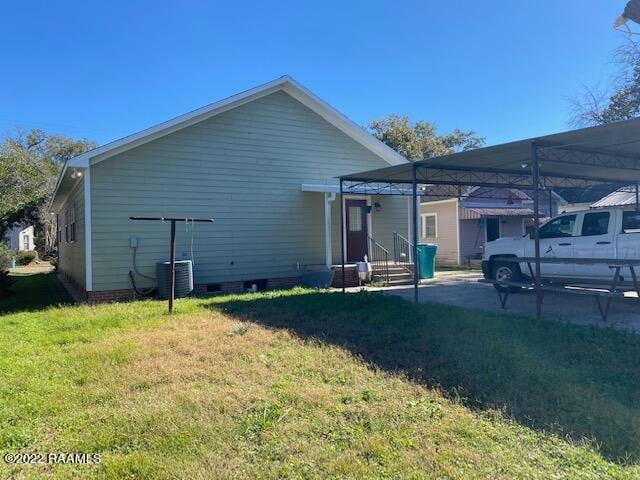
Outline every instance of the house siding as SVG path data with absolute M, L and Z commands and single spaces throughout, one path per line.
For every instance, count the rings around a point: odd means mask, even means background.
M 80 180 L 68 196 L 58 212 L 61 232 L 61 238 L 58 247 L 58 267 L 60 271 L 74 283 L 83 290 L 86 288 L 85 249 L 85 219 L 84 196 L 84 182 Z M 73 204 L 75 206 L 76 222 L 76 240 L 68 243 L 65 239 L 65 221 L 67 209 Z
M 438 247 L 436 261 L 441 264 L 450 265 L 459 265 L 458 252 L 457 213 L 457 201 L 449 201 L 438 203 L 421 203 L 421 214 L 437 213 L 437 237 L 422 237 L 422 231 L 420 223 L 419 230 L 422 243 L 435 243 Z
M 523 234 L 523 218 L 500 218 L 500 237 L 521 237 Z
M 93 285 L 95 291 L 131 288 L 128 273 L 132 268 L 132 250 L 129 245 L 129 237 L 136 236 L 140 239 L 136 264 L 140 273 L 155 276 L 155 262 L 168 260 L 169 253 L 169 225 L 158 222 L 136 222 L 128 220 L 129 215 L 150 216 L 204 217 L 216 219 L 214 224 L 195 224 L 193 236 L 194 281 L 199 284 L 268 278 L 290 278 L 300 275 L 303 265 L 325 263 L 324 228 L 324 195 L 319 193 L 301 191 L 301 183 L 338 184 L 335 176 L 386 166 L 387 162 L 372 153 L 287 94 L 279 91 L 91 166 L 92 206 Z M 192 226 L 179 223 L 177 230 L 177 259 L 191 259 Z M 403 209 L 402 218 L 406 219 L 406 200 L 401 198 L 383 199 L 388 207 L 373 218 L 389 224 L 387 216 Z M 339 198 L 332 205 L 333 243 L 334 260 L 340 257 Z M 149 286 L 153 282 L 140 278 L 140 287 Z
M 460 237 L 461 259 L 463 263 L 467 261 L 467 259 L 476 257 L 477 255 L 481 253 L 481 246 L 485 243 L 486 233 L 484 226 L 484 221 L 477 219 L 470 219 L 466 220 L 460 220 Z

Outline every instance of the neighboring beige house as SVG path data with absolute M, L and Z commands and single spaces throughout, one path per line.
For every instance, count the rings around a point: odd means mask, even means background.
M 129 216 L 213 217 L 214 224 L 178 225 L 177 259 L 193 259 L 195 280 L 198 290 L 238 290 L 256 281 L 268 287 L 298 283 L 304 269 L 311 265 L 335 265 L 340 263 L 340 243 L 344 243 L 348 263 L 364 259 L 374 241 L 391 250 L 395 232 L 410 238 L 407 198 L 356 194 L 340 198 L 337 176 L 407 162 L 404 158 L 372 136 L 288 76 L 276 80 L 98 148 L 70 160 L 61 173 L 51 207 L 58 219 L 59 269 L 89 299 L 110 299 L 132 295 L 133 252 L 139 273 L 152 278 L 137 277 L 140 288 L 153 287 L 156 263 L 169 259 L 169 224 L 130 221 Z M 340 201 L 345 203 L 344 235 L 341 239 Z
M 527 225 L 534 213 L 532 198 L 523 191 L 515 189 L 492 189 L 484 187 L 468 187 L 461 191 L 459 196 L 451 197 L 450 187 L 427 186 L 424 191 L 421 204 L 420 238 L 422 243 L 435 243 L 438 247 L 437 262 L 442 265 L 468 265 L 472 260 L 480 258 L 484 243 L 502 237 L 513 237 L 525 235 Z M 541 216 L 547 217 L 551 207 L 551 215 L 556 214 L 563 199 L 556 195 L 552 195 L 552 205 L 541 200 L 540 209 Z
M 7 231 L 5 236 L 11 248 L 16 251 L 35 250 L 35 246 L 34 227 L 30 225 L 29 226 L 21 225 L 17 225 Z

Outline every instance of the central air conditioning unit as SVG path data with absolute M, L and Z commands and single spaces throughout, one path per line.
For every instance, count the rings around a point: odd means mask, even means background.
M 184 297 L 193 292 L 194 288 L 192 260 L 184 260 L 182 261 L 175 261 L 175 298 L 179 298 Z M 170 262 L 158 262 L 156 265 L 156 275 L 158 286 L 158 297 L 161 299 L 167 299 L 169 295 Z

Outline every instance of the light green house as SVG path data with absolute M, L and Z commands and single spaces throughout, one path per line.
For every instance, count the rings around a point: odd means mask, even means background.
M 373 241 L 391 251 L 394 232 L 410 239 L 409 202 L 403 197 L 362 195 L 355 191 L 339 199 L 337 176 L 408 162 L 288 76 L 276 80 L 199 109 L 88 152 L 69 161 L 60 175 L 50 210 L 58 215 L 59 272 L 72 282 L 85 298 L 98 300 L 132 296 L 131 270 L 140 289 L 154 286 L 155 263 L 169 259 L 169 227 L 167 223 L 130 221 L 129 216 L 190 217 L 214 218 L 214 224 L 178 224 L 177 259 L 193 259 L 194 280 L 199 290 L 241 290 L 246 282 L 258 281 L 271 287 L 298 283 L 304 270 L 315 265 L 339 265 L 343 241 L 348 264 L 362 259 L 364 254 L 370 255 Z M 340 225 L 340 201 L 345 203 L 344 225 Z

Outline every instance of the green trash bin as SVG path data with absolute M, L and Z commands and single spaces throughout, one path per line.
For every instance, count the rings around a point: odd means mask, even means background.
M 435 272 L 435 263 L 437 251 L 437 245 L 433 244 L 417 244 L 418 256 L 418 271 L 420 279 L 430 279 L 434 278 Z

